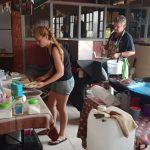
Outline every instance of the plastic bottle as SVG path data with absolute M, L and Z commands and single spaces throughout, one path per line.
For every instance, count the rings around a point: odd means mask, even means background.
M 122 72 L 122 78 L 124 79 L 128 79 L 129 75 L 129 69 L 128 65 L 129 67 L 128 59 L 126 58 L 123 59 Z
M 22 115 L 23 113 L 23 103 L 24 105 L 23 97 L 16 97 L 13 105 L 13 114 L 16 115 Z

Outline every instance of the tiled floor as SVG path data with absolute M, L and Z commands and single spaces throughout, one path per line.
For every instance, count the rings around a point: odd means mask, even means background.
M 68 139 L 68 140 L 59 144 L 54 146 L 48 145 L 49 138 L 46 136 L 39 136 L 39 138 L 43 146 L 43 150 L 84 150 L 81 145 L 81 141 L 80 139 L 76 137 L 78 128 L 80 114 L 78 110 L 77 112 L 77 109 L 69 105 L 67 108 L 68 109 L 69 119 L 67 128 L 66 135 Z M 56 126 L 57 126 L 58 130 L 59 128 L 59 121 L 58 121 Z
M 78 128 L 80 113 L 76 110 L 77 109 L 71 106 L 69 106 L 67 107 L 69 116 L 69 120 L 67 128 L 67 132 L 66 133 L 68 140 L 64 142 L 54 146 L 48 145 L 49 138 L 46 136 L 39 136 L 39 138 L 43 146 L 43 150 L 86 150 L 84 149 L 83 149 L 81 145 L 81 141 L 80 139 L 76 137 Z M 57 123 L 57 127 L 59 130 L 59 120 Z M 150 146 L 149 145 L 146 149 L 146 150 L 150 150 Z

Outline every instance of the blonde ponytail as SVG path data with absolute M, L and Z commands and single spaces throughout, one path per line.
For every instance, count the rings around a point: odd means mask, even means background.
M 59 43 L 56 39 L 52 33 L 50 28 L 48 29 L 49 33 L 49 36 L 56 46 L 59 52 L 62 62 L 64 61 L 64 52 L 61 47 Z

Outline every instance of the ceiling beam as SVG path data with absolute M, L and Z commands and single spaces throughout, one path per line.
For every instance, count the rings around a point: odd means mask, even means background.
M 0 0 L 0 5 L 6 3 L 7 2 L 11 2 L 13 0 Z

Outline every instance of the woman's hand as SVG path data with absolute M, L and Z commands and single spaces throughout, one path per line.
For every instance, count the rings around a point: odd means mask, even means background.
M 37 82 L 37 86 L 36 84 L 37 88 L 42 88 L 46 85 L 45 82 Z
M 121 55 L 121 53 L 116 53 L 114 54 L 113 55 L 112 53 L 111 58 L 116 59 L 118 59 Z

